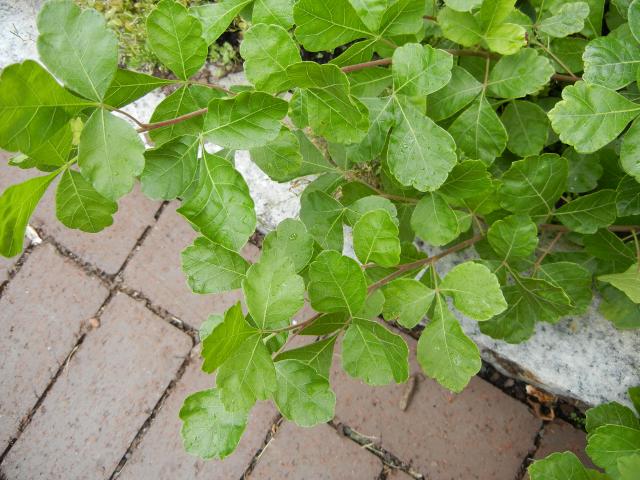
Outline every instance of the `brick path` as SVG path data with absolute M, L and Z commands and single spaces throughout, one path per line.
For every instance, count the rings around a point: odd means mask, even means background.
M 38 209 L 31 222 L 45 242 L 28 248 L 23 256 L 10 260 L 0 259 L 0 348 L 3 358 L 0 369 L 0 479 L 92 479 L 181 480 L 250 478 L 255 479 L 409 479 L 413 478 L 503 480 L 526 479 L 523 469 L 529 458 L 539 458 L 555 450 L 584 449 L 584 434 L 563 422 L 544 424 L 530 413 L 526 406 L 479 377 L 460 395 L 452 395 L 421 375 L 414 360 L 411 367 L 418 385 L 406 411 L 399 406 L 406 393 L 406 385 L 372 388 L 347 377 L 334 361 L 333 382 L 338 400 L 334 422 L 307 430 L 282 420 L 271 403 L 263 402 L 254 409 L 247 430 L 235 454 L 221 462 L 204 462 L 182 452 L 177 413 L 186 394 L 211 386 L 213 379 L 200 372 L 195 330 L 209 313 L 223 310 L 238 299 L 238 294 L 197 296 L 189 292 L 179 265 L 179 253 L 195 235 L 175 211 L 175 206 L 152 202 L 135 193 L 122 202 L 113 227 L 94 236 L 64 229 L 54 218 L 52 188 L 44 204 Z M 0 190 L 32 174 L 6 166 L 6 156 L 0 155 Z M 250 244 L 243 253 L 253 259 L 259 250 Z M 416 341 L 406 337 L 412 350 Z

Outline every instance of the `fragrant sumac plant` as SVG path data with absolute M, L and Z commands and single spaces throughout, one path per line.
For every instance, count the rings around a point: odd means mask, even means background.
M 336 345 L 346 373 L 373 386 L 406 381 L 410 372 L 406 341 L 379 317 L 411 330 L 427 319 L 417 346 L 417 360 L 426 374 L 454 392 L 460 392 L 481 367 L 480 351 L 459 325 L 458 315 L 475 319 L 484 334 L 516 344 L 533 335 L 536 322 L 553 323 L 591 308 L 593 288 L 600 292 L 599 311 L 619 328 L 640 327 L 640 283 L 637 230 L 640 225 L 640 97 L 637 83 L 640 61 L 640 2 L 610 1 L 589 1 L 515 0 L 335 0 L 229 0 L 187 8 L 175 0 L 161 0 L 145 22 L 149 48 L 174 76 L 159 78 L 118 67 L 118 41 L 97 12 L 77 8 L 71 0 L 46 1 L 38 17 L 40 63 L 30 60 L 4 68 L 0 81 L 0 148 L 19 153 L 10 164 L 35 171 L 32 179 L 8 188 L 0 198 L 0 253 L 9 257 L 21 253 L 25 228 L 40 198 L 56 181 L 56 215 L 66 227 L 94 233 L 110 226 L 118 201 L 138 182 L 151 199 L 179 201 L 178 211 L 200 235 L 181 255 L 189 287 L 200 295 L 242 288 L 246 310 L 238 304 L 205 320 L 201 329 L 203 371 L 217 374 L 211 389 L 189 395 L 180 414 L 186 450 L 206 458 L 222 458 L 235 450 L 255 401 L 272 399 L 284 417 L 306 427 L 332 419 L 336 400 L 329 381 Z M 254 163 L 276 183 L 305 178 L 299 219 L 286 219 L 265 236 L 260 259 L 252 265 L 238 253 L 256 229 L 255 200 L 233 162 L 236 150 L 248 150 Z M 251 25 L 239 46 L 249 84 L 226 88 L 194 79 L 207 61 L 208 49 L 239 14 Z M 148 119 L 135 118 L 121 108 L 159 87 L 171 92 Z M 312 314 L 296 317 L 307 300 Z M 449 255 L 464 251 L 452 269 Z

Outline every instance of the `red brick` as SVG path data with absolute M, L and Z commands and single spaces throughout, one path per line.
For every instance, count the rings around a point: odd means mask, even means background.
M 0 440 L 3 450 L 10 438 L 15 436 L 21 419 L 31 410 L 68 354 L 74 346 L 80 334 L 81 324 L 95 314 L 108 295 L 107 289 L 103 287 L 97 279 L 88 276 L 70 261 L 58 255 L 53 247 L 45 244 L 34 249 L 21 270 L 7 287 L 0 301 L 0 349 L 3 353 L 0 365 Z
M 125 285 L 141 292 L 155 304 L 161 306 L 190 325 L 197 327 L 211 314 L 222 312 L 242 298 L 241 290 L 237 290 L 217 295 L 195 295 L 188 287 L 181 265 L 180 252 L 194 241 L 197 235 L 185 219 L 175 212 L 176 205 L 172 204 L 164 211 L 159 220 L 134 256 L 124 272 Z M 259 255 L 259 251 L 253 244 L 247 244 L 242 254 L 249 259 L 254 259 Z
M 337 398 L 336 419 L 364 435 L 372 437 L 386 449 L 432 480 L 447 479 L 513 480 L 524 458 L 533 447 L 535 438 L 541 424 L 525 406 L 479 378 L 475 377 L 461 394 L 455 395 L 442 388 L 434 381 L 423 377 L 415 359 L 416 341 L 405 336 L 411 351 L 411 372 L 418 380 L 408 408 L 404 411 L 399 407 L 406 393 L 407 385 L 394 385 L 382 387 L 371 387 L 346 375 L 341 369 L 339 354 L 334 360 L 332 378 Z
M 187 335 L 151 313 L 141 303 L 119 293 L 111 302 L 101 318 L 101 326 L 88 334 L 84 341 L 52 388 L 34 417 L 7 456 L 0 470 L 9 479 L 25 479 L 46 478 L 50 480 L 80 478 L 92 479 L 109 478 L 138 431 L 190 351 L 192 343 Z
M 264 439 L 272 424 L 277 412 L 272 402 L 260 402 L 253 408 L 247 428 L 235 452 L 223 460 L 204 461 L 184 452 L 180 434 L 181 422 L 178 416 L 183 400 L 191 393 L 210 388 L 214 385 L 214 376 L 202 372 L 200 368 L 201 361 L 195 348 L 193 358 L 184 375 L 168 398 L 139 445 L 125 465 L 119 477 L 120 480 L 138 480 L 143 479 L 166 480 L 210 480 L 240 478 L 258 449 L 262 446 Z
M 258 480 L 307 479 L 321 480 L 366 479 L 377 479 L 382 469 L 382 464 L 378 458 L 354 442 L 340 435 L 331 427 L 325 424 L 310 428 L 303 428 L 285 421 L 263 453 L 249 478 Z
M 119 209 L 114 218 L 114 223 L 101 232 L 93 234 L 67 228 L 57 220 L 55 212 L 55 193 L 57 186 L 57 179 L 49 188 L 36 210 L 30 221 L 31 225 L 42 230 L 85 261 L 95 265 L 107 273 L 114 274 L 119 270 L 145 229 L 154 222 L 154 215 L 161 204 L 145 197 L 136 186 L 132 193 L 119 200 Z M 34 170 L 24 170 L 6 165 L 6 160 L 1 157 L 5 155 L 0 151 L 0 191 L 12 184 L 20 182 L 44 173 Z

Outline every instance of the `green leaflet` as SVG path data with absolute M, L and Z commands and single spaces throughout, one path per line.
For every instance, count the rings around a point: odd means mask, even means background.
M 406 381 L 409 375 L 408 348 L 406 342 L 398 335 L 391 333 L 382 325 L 374 321 L 358 318 L 354 318 L 346 332 L 342 344 L 342 367 L 350 376 L 360 379 L 370 385 L 386 385 L 393 382 L 402 383 Z
M 191 15 L 183 5 L 173 0 L 162 0 L 148 17 L 146 22 L 149 45 L 160 61 L 181 79 L 186 80 L 197 72 L 204 65 L 208 52 L 207 44 L 202 36 L 202 25 L 198 19 Z
M 482 0 L 445 0 L 445 4 L 450 8 L 456 11 L 464 12 L 468 12 L 479 6 L 482 2 Z
M 309 232 L 322 248 L 337 250 L 342 250 L 343 244 L 343 233 L 342 220 L 345 210 L 342 204 L 329 195 L 322 191 L 314 191 L 302 197 L 301 202 L 300 218 L 307 228 Z
M 292 219 L 285 219 L 271 232 L 264 238 L 262 248 L 262 258 L 273 256 L 277 258 L 286 257 L 290 258 L 293 262 L 296 272 L 300 272 L 310 261 L 313 255 L 314 240 L 307 230 L 305 226 L 301 221 Z
M 600 228 L 606 227 L 610 225 L 615 221 L 616 215 L 616 191 L 605 189 L 588 195 L 582 196 L 566 204 L 554 212 L 555 217 L 572 230 L 581 233 L 589 234 L 594 233 Z
M 460 392 L 481 368 L 481 362 L 479 350 L 473 341 L 466 336 L 453 314 L 447 309 L 445 300 L 438 296 L 435 303 L 434 312 L 431 319 L 420 336 L 417 347 L 417 359 L 424 372 L 445 387 L 454 392 Z
M 545 154 L 538 156 L 532 156 L 512 163 L 509 169 L 503 174 L 498 192 L 501 198 L 500 203 L 503 208 L 513 212 L 534 214 L 538 213 L 549 214 L 554 210 L 554 204 L 566 189 L 568 173 L 568 163 L 566 159 L 555 154 Z
M 602 151 L 591 154 L 580 154 L 570 147 L 563 151 L 562 156 L 568 160 L 569 164 L 569 170 L 567 191 L 577 193 L 587 192 L 596 188 L 597 184 L 603 173 L 603 169 L 601 162 L 603 154 L 606 155 L 606 151 Z
M 317 341 L 301 347 L 285 351 L 277 355 L 275 359 L 277 365 L 281 360 L 292 359 L 303 363 L 310 366 L 318 374 L 329 380 L 333 356 L 334 346 L 338 335 L 334 335 L 326 339 Z M 344 322 L 342 322 L 340 328 L 344 326 Z
M 179 416 L 183 423 L 181 433 L 185 450 L 190 453 L 205 459 L 223 459 L 234 451 L 245 429 L 248 418 L 247 412 L 229 412 L 222 403 L 219 389 L 210 389 L 192 394 L 186 398 L 180 411 Z
M 503 295 L 497 277 L 485 266 L 478 263 L 466 262 L 456 266 L 449 271 L 439 286 L 439 291 L 452 297 L 455 307 L 464 314 L 479 321 L 487 320 L 503 311 L 508 307 Z
M 182 262 L 182 268 L 187 278 L 188 283 L 192 291 L 199 294 L 216 293 L 239 288 L 249 266 L 248 262 L 236 252 L 212 241 L 204 237 L 198 237 L 191 246 L 187 247 L 181 254 Z
M 531 480 L 594 480 L 594 479 L 573 452 L 568 452 L 561 453 L 554 453 L 542 460 L 537 460 L 527 469 Z
M 148 197 L 158 200 L 171 200 L 183 196 L 197 180 L 198 164 L 198 148 L 200 144 L 199 139 L 194 136 L 182 136 L 169 141 L 156 148 L 145 151 L 145 165 L 140 179 L 143 191 Z
M 470 158 L 482 160 L 488 164 L 503 152 L 507 143 L 507 133 L 504 126 L 485 97 L 481 95 L 461 114 L 455 120 L 448 130 L 455 141 L 457 148 Z
M 589 435 L 586 451 L 589 456 L 596 465 L 604 469 L 608 474 L 614 478 L 619 477 L 618 464 L 619 460 L 631 455 L 636 455 L 640 454 L 640 429 L 619 425 L 608 424 L 597 428 L 594 432 Z
M 260 147 L 250 149 L 251 158 L 255 164 L 273 180 L 280 182 L 285 182 L 297 178 L 300 174 L 303 158 L 298 137 L 292 132 L 285 127 L 283 127 L 278 136 L 272 141 Z
M 486 192 L 492 188 L 491 178 L 484 163 L 476 160 L 467 160 L 457 164 L 450 173 L 446 181 L 438 191 L 440 193 L 453 199 L 462 199 L 479 195 Z
M 247 77 L 258 89 L 271 93 L 277 93 L 287 89 L 288 81 L 286 68 L 290 65 L 301 61 L 300 54 L 297 46 L 286 30 L 280 26 L 276 25 L 256 24 L 244 33 L 244 39 L 240 47 L 241 54 L 245 60 L 244 66 Z
M 34 61 L 27 60 L 22 63 L 10 65 L 3 69 L 0 75 L 0 147 L 9 151 L 20 151 L 29 155 L 47 143 L 56 133 L 60 131 L 81 108 L 93 104 L 66 92 L 44 68 Z
M 541 266 L 538 272 L 539 277 L 558 287 L 563 289 L 565 293 L 569 298 L 574 307 L 570 313 L 576 315 L 584 314 L 591 303 L 592 299 L 592 274 L 584 267 L 575 263 L 563 261 L 564 262 L 546 263 Z
M 628 130 L 624 136 L 620 149 L 620 163 L 625 172 L 626 172 L 640 182 L 640 122 L 636 119 Z
M 636 80 L 638 69 L 640 65 L 640 43 L 635 39 L 627 25 L 623 25 L 604 37 L 600 37 L 593 40 L 588 44 L 583 55 L 584 65 L 583 79 L 590 83 L 597 84 L 615 90 L 619 89 Z
M 625 176 L 620 182 L 617 189 L 616 204 L 617 214 L 619 217 L 630 216 L 640 214 L 640 185 L 633 177 Z
M 63 174 L 56 192 L 56 216 L 65 226 L 94 234 L 113 224 L 113 215 L 118 209 L 117 203 L 106 198 L 99 194 L 92 186 L 79 172 L 67 169 Z
M 327 250 L 322 252 L 310 266 L 309 273 L 310 281 L 308 287 L 308 293 L 311 305 L 316 311 L 328 313 L 345 312 L 352 316 L 360 311 L 365 302 L 366 294 L 366 283 L 364 275 L 360 267 L 353 259 L 343 256 L 337 251 Z
M 48 187 L 58 174 L 57 170 L 49 175 L 34 177 L 22 183 L 11 186 L 4 191 L 0 197 L 0 254 L 6 257 L 12 257 L 22 252 L 23 244 L 23 239 L 28 222 L 36 207 Z
M 636 41 L 640 42 L 640 2 L 635 0 L 630 3 L 628 10 L 628 15 L 629 27 Z
M 636 262 L 636 264 L 630 266 L 625 272 L 598 276 L 599 280 L 610 284 L 617 288 L 626 294 L 634 303 L 639 304 L 640 302 L 640 271 Z
M 232 98 L 214 99 L 209 102 L 208 111 L 205 117 L 203 134 L 207 139 L 216 144 L 231 149 L 243 149 L 261 146 L 276 138 L 280 131 L 281 126 L 280 122 L 286 114 L 288 106 L 285 101 L 263 92 L 242 92 Z
M 373 31 L 375 31 L 379 29 L 381 21 L 386 9 L 392 4 L 395 3 L 391 0 L 350 0 L 350 2 L 353 6 L 357 14 L 366 26 Z
M 433 120 L 438 121 L 448 118 L 469 104 L 482 90 L 482 85 L 464 68 L 454 65 L 451 71 L 451 80 L 442 88 L 428 96 L 427 103 L 427 113 Z
M 364 264 L 371 262 L 375 263 L 383 267 L 391 267 L 398 264 L 400 260 L 401 247 L 399 237 L 399 231 L 397 226 L 388 212 L 384 210 L 373 210 L 363 214 L 353 227 L 353 240 L 354 250 L 359 260 Z
M 274 400 L 280 412 L 288 419 L 303 427 L 310 427 L 331 420 L 334 416 L 336 397 L 330 387 L 328 379 L 320 374 L 309 365 L 299 360 L 293 359 L 286 359 L 275 362 L 277 383 L 277 389 L 274 395 Z
M 387 212 L 393 221 L 394 224 L 398 225 L 397 212 L 397 208 L 389 199 L 376 195 L 368 195 L 357 200 L 350 204 L 346 209 L 346 219 L 349 224 L 353 226 L 367 213 L 376 210 L 383 210 Z
M 456 213 L 447 203 L 443 196 L 436 192 L 434 193 L 429 193 L 420 199 L 411 217 L 411 227 L 415 231 L 416 235 L 426 242 L 436 246 L 442 246 L 454 240 L 460 233 L 460 227 Z
M 50 0 L 43 5 L 37 19 L 39 34 L 37 43 L 39 55 L 47 67 L 57 76 L 63 80 L 66 86 L 87 98 L 98 101 L 102 100 L 116 72 L 118 57 L 118 42 L 115 33 L 107 28 L 104 17 L 92 9 L 80 10 L 72 0 Z
M 421 191 L 432 191 L 440 187 L 457 161 L 455 150 L 456 145 L 451 135 L 409 103 L 398 99 L 395 103 L 394 109 L 396 124 L 390 134 L 387 155 L 387 163 L 392 174 L 402 185 L 411 186 Z M 429 138 L 430 142 L 424 142 L 422 138 Z
M 583 1 L 555 4 L 552 7 L 552 15 L 544 19 L 539 23 L 538 28 L 541 32 L 553 37 L 564 37 L 581 31 L 584 27 L 585 19 L 588 17 L 590 9 L 588 4 Z
M 296 26 L 295 33 L 296 37 L 306 50 L 311 51 L 332 50 L 336 47 L 350 42 L 357 39 L 372 36 L 372 34 L 362 22 L 353 7 L 348 0 L 335 0 L 331 4 L 309 0 L 300 0 L 295 3 L 293 13 Z
M 423 16 L 425 13 L 425 6 L 422 0 L 399 0 L 394 2 L 390 2 L 382 16 L 380 29 L 378 29 L 379 35 L 389 37 L 399 35 L 415 35 L 420 31 L 424 23 Z
M 241 283 L 249 312 L 258 328 L 262 330 L 281 328 L 287 326 L 294 315 L 304 304 L 305 285 L 303 279 L 295 273 L 295 267 L 291 259 L 285 256 L 279 257 L 268 255 L 250 267 Z
M 254 205 L 247 186 L 243 178 L 230 163 L 220 157 L 205 152 L 200 168 L 200 177 L 194 192 L 182 205 L 178 210 L 192 225 L 200 233 L 214 242 L 233 250 L 239 250 L 253 233 L 256 226 L 256 219 Z
M 562 98 L 548 114 L 553 128 L 560 136 L 561 141 L 574 147 L 577 152 L 584 153 L 591 153 L 606 145 L 618 136 L 631 120 L 635 118 L 640 112 L 640 106 L 628 100 L 614 91 L 599 85 L 589 84 L 581 81 L 563 89 Z
M 104 109 L 96 109 L 82 129 L 78 150 L 78 162 L 82 175 L 91 182 L 96 191 L 108 199 L 115 200 L 130 192 L 133 187 L 136 177 L 142 173 L 145 162 L 144 155 L 145 147 L 135 129 L 126 121 L 108 112 Z
M 201 355 L 203 358 L 202 370 L 208 373 L 212 373 L 216 370 L 229 359 L 245 340 L 256 334 L 256 329 L 252 327 L 246 322 L 241 305 L 238 303 L 228 309 L 224 314 L 223 318 L 202 341 L 202 346 Z
M 585 426 L 588 434 L 595 433 L 598 428 L 605 425 L 616 425 L 625 426 L 634 429 L 640 429 L 640 422 L 632 410 L 628 407 L 624 406 L 617 402 L 609 402 L 587 410 Z
M 386 285 L 383 290 L 385 301 L 383 311 L 383 315 L 387 321 L 397 320 L 399 324 L 407 328 L 412 328 L 416 326 L 426 314 L 435 296 L 435 292 L 416 279 L 401 278 L 393 281 Z
M 500 258 L 506 261 L 512 261 L 525 258 L 533 254 L 538 243 L 537 228 L 528 216 L 520 215 L 511 215 L 495 222 L 491 226 L 488 231 L 487 236 L 490 245 Z
M 526 48 L 521 50 L 516 54 L 502 57 L 495 65 L 489 74 L 488 81 L 489 92 L 497 97 L 508 98 L 517 98 L 536 93 L 544 87 L 549 81 L 555 71 L 547 57 L 540 56 L 535 49 Z
M 251 0 L 223 0 L 215 3 L 195 6 L 190 8 L 189 12 L 199 20 L 202 26 L 202 36 L 208 46 L 216 41 L 227 29 L 236 16 L 247 6 L 253 1 Z
M 500 118 L 508 134 L 507 148 L 512 152 L 523 157 L 539 154 L 547 141 L 550 124 L 546 114 L 544 110 L 532 102 L 517 100 L 509 103 L 503 112 Z
M 409 43 L 395 50 L 393 54 L 393 80 L 395 93 L 413 96 L 427 95 L 440 89 L 448 83 L 451 77 L 451 71 L 453 64 L 453 57 L 443 50 L 435 49 L 428 45 L 422 45 L 415 43 Z
M 142 97 L 148 93 L 158 88 L 174 83 L 174 80 L 164 79 L 133 71 L 118 68 L 112 81 L 104 96 L 104 103 L 117 108 L 122 107 Z
M 288 30 L 294 23 L 293 14 L 293 7 L 295 2 L 292 0 L 255 0 L 252 13 L 252 21 L 256 24 L 261 23 L 274 25 L 278 25 Z

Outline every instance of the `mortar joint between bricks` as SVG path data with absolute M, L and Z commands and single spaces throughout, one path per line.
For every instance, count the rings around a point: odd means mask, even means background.
M 263 454 L 272 440 L 273 440 L 285 419 L 281 414 L 277 413 L 273 419 L 271 424 L 265 435 L 262 445 L 258 448 L 249 463 L 247 467 L 239 479 L 244 480 L 251 478 L 251 474 Z

